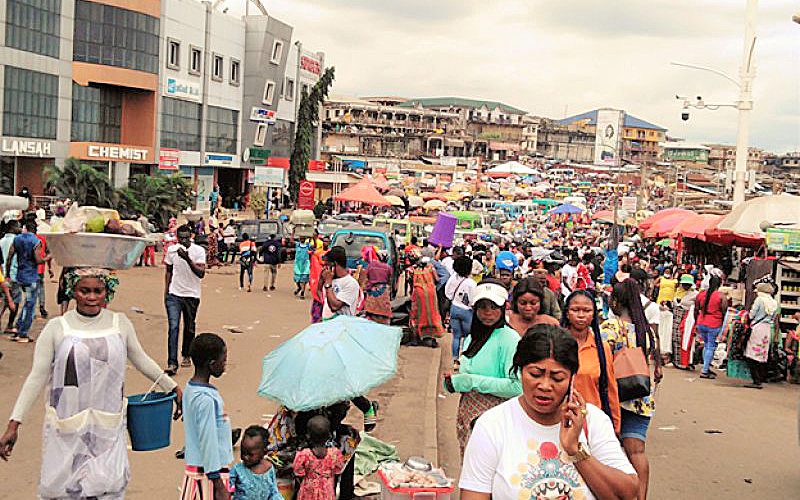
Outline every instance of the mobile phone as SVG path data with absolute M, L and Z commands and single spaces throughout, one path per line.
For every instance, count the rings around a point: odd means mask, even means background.
M 565 398 L 568 404 L 574 401 L 574 382 L 573 384 L 574 378 L 570 377 L 569 388 Z M 565 422 L 565 427 L 569 428 L 572 426 L 572 422 L 569 418 Z

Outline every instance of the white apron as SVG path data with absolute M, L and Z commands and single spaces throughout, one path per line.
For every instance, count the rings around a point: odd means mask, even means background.
M 39 490 L 40 498 L 49 499 L 122 498 L 130 476 L 125 433 L 125 417 L 126 405 L 123 395 L 124 378 L 127 360 L 127 348 L 119 329 L 118 315 L 113 312 L 113 327 L 99 331 L 85 331 L 72 329 L 63 317 L 59 318 L 65 336 L 57 348 L 54 356 L 43 430 L 43 460 Z

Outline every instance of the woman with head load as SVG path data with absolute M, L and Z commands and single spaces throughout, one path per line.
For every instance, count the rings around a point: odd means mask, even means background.
M 128 461 L 123 389 L 126 366 L 129 362 L 153 382 L 158 381 L 163 390 L 176 392 L 178 408 L 174 418 L 180 416 L 182 391 L 143 350 L 132 324 L 125 315 L 105 309 L 106 304 L 112 299 L 118 283 L 117 277 L 105 269 L 73 269 L 65 276 L 66 294 L 76 300 L 77 308 L 48 322 L 37 341 L 32 369 L 21 390 L 6 431 L 0 439 L 0 458 L 8 459 L 17 440 L 19 427 L 25 415 L 42 390 L 47 385 L 46 411 L 43 430 L 43 459 L 38 494 L 42 499 L 122 499 L 131 474 Z

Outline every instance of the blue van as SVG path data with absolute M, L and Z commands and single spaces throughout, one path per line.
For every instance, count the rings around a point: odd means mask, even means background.
M 374 246 L 379 250 L 385 250 L 389 253 L 387 262 L 392 269 L 391 287 L 391 297 L 395 298 L 397 290 L 397 284 L 400 268 L 400 259 L 395 241 L 391 234 L 385 231 L 361 226 L 354 226 L 337 230 L 331 238 L 330 246 L 342 246 L 346 252 L 348 269 L 353 270 L 357 269 L 359 265 L 366 267 L 366 263 L 361 259 L 361 251 L 364 246 Z

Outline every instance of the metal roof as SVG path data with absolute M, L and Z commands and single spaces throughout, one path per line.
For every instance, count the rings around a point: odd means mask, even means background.
M 508 113 L 526 115 L 526 111 L 495 101 L 480 100 L 457 97 L 432 97 L 428 98 L 414 98 L 410 99 L 405 102 L 396 105 L 400 107 L 413 107 L 419 105 L 424 107 L 437 106 L 448 106 L 472 108 L 478 108 L 485 106 L 490 110 L 498 108 Z
M 623 111 L 624 117 L 624 126 L 629 127 L 666 131 L 667 129 L 633 116 Z M 596 125 L 598 109 L 597 109 L 556 121 L 560 124 L 567 125 L 579 121 L 588 120 L 587 124 Z

